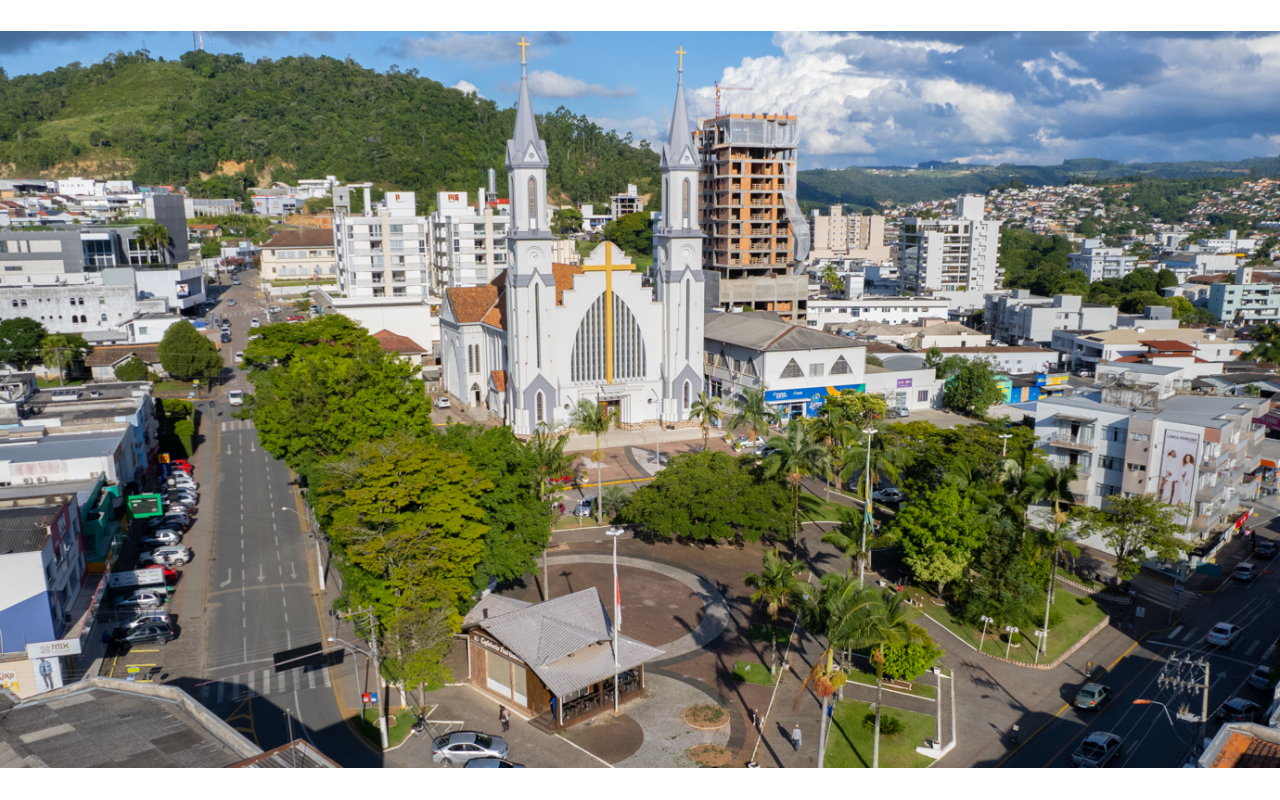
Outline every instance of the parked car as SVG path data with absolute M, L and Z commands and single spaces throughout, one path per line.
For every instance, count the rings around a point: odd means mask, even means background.
M 138 589 L 130 594 L 117 599 L 114 604 L 115 608 L 128 609 L 135 609 L 154 608 L 163 604 L 163 598 L 158 592 L 148 589 Z
M 434 407 L 443 409 L 447 409 L 451 407 L 450 401 L 447 396 L 436 397 L 433 403 Z
M 261 326 L 259 318 L 252 318 L 250 322 L 250 328 L 257 328 Z
M 1087 683 L 1078 690 L 1074 703 L 1077 708 L 1089 710 L 1100 710 L 1104 703 L 1112 698 L 1112 691 L 1109 687 L 1096 683 Z
M 575 509 L 574 516 L 579 517 L 587 517 L 593 515 L 593 507 L 596 499 L 594 495 L 587 495 L 580 500 Z
M 905 407 L 892 407 L 887 409 L 886 416 L 888 418 L 906 418 L 910 416 L 910 410 Z
M 1261 710 L 1260 704 L 1238 697 L 1227 700 L 1217 711 L 1215 716 L 1225 722 L 1254 722 Z
M 171 469 L 181 470 L 190 474 L 194 472 L 194 465 L 187 461 L 182 459 L 175 459 L 170 461 L 169 465 Z
M 187 547 L 179 545 L 160 547 L 140 554 L 138 560 L 140 566 L 147 566 L 157 564 L 165 564 L 180 567 L 191 561 L 192 553 Z
M 432 742 L 432 760 L 444 767 L 451 767 L 478 758 L 491 758 L 506 759 L 509 749 L 507 744 L 502 738 L 478 732 L 466 731 L 458 731 L 438 737 Z
M 305 319 L 305 317 L 298 315 L 292 315 L 288 317 L 286 321 L 290 323 L 303 322 Z
M 142 611 L 132 620 L 124 622 L 117 626 L 116 630 L 132 630 L 150 624 L 169 624 L 171 620 L 168 612 L 161 610 L 150 610 L 146 611 Z
M 1266 691 L 1270 690 L 1273 683 L 1271 676 L 1271 668 L 1264 664 L 1255 668 L 1248 678 L 1249 686 Z
M 227 304 L 230 308 L 231 307 L 236 305 L 236 300 L 234 299 L 229 299 L 227 300 Z M 238 282 L 235 284 L 238 285 Z
M 242 364 L 244 359 L 244 355 L 243 351 L 237 351 L 234 356 L 235 364 Z
M 118 644 L 126 647 L 138 644 L 154 643 L 158 642 L 163 645 L 175 638 L 176 634 L 170 624 L 150 624 L 130 629 L 116 628 L 112 635 L 112 639 Z
M 237 286 L 241 284 L 240 280 L 237 278 L 233 277 L 231 282 L 233 286 Z
M 878 490 L 872 493 L 872 499 L 879 502 L 892 503 L 900 503 L 906 500 L 908 496 L 901 490 L 895 487 L 889 487 L 884 489 Z
M 190 476 L 183 474 L 171 474 L 167 482 L 169 486 L 174 488 L 198 490 L 199 484 Z
M 1224 646 L 1229 646 L 1234 643 L 1241 633 L 1241 627 L 1230 623 L 1220 622 L 1215 625 L 1208 634 L 1206 638 L 1206 643 L 1211 645 Z
M 1234 579 L 1246 582 L 1251 582 L 1257 575 L 1259 571 L 1255 565 L 1249 562 L 1239 563 L 1232 575 Z
M 1269 539 L 1258 539 L 1254 552 L 1254 556 L 1258 558 L 1270 559 L 1275 557 L 1280 548 L 1276 541 Z
M 523 764 L 517 764 L 505 759 L 490 757 L 482 757 L 469 760 L 464 764 L 465 768 L 525 768 Z
M 144 534 L 140 541 L 140 545 L 145 548 L 175 545 L 181 544 L 182 540 L 182 533 L 173 529 L 161 529 Z
M 229 330 L 224 329 L 221 335 L 220 339 L 221 343 L 232 343 L 232 336 Z
M 1106 732 L 1095 732 L 1087 736 L 1072 754 L 1071 759 L 1073 765 L 1080 767 L 1103 767 L 1122 753 L 1122 741 L 1120 737 L 1112 733 Z
M 242 406 L 244 399 L 244 390 L 231 390 L 228 394 L 228 400 L 231 406 Z
M 282 307 L 275 305 L 268 307 L 268 312 L 271 314 L 278 314 L 282 312 Z
M 167 528 L 176 528 L 182 530 L 189 528 L 191 524 L 191 518 L 185 514 L 175 513 L 166 513 L 164 516 L 152 518 L 148 521 L 148 529 L 152 531 Z

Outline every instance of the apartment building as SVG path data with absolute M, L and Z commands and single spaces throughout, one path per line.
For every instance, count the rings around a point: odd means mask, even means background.
M 506 238 L 510 224 L 509 204 L 505 201 L 486 202 L 487 194 L 480 188 L 476 205 L 470 206 L 468 192 L 438 192 L 436 208 L 431 217 L 431 288 L 433 295 L 442 295 L 444 289 L 485 285 L 507 268 Z
M 1052 298 L 1037 296 L 1025 289 L 1015 289 L 1006 295 L 987 295 L 985 302 L 984 325 L 996 341 L 1014 345 L 1050 345 L 1054 331 L 1095 331 L 1109 329 L 1117 324 L 1118 310 L 1113 306 L 1083 303 L 1081 297 L 1076 295 L 1056 295 Z
M 957 198 L 955 217 L 932 219 L 909 217 L 903 220 L 898 257 L 900 281 L 904 290 L 916 293 L 948 294 L 960 304 L 981 305 L 983 294 L 999 289 L 1003 283 L 1003 270 L 998 264 L 1000 221 L 984 219 L 984 197 L 977 195 L 967 195 Z
M 843 205 L 832 205 L 825 216 L 815 209 L 809 219 L 811 244 L 809 258 L 816 261 L 855 259 L 874 261 L 887 261 L 890 257 L 890 247 L 884 243 L 884 217 L 879 215 L 844 215 Z
M 334 278 L 338 275 L 333 230 L 301 228 L 284 231 L 260 247 L 261 256 L 260 277 L 268 281 Z
M 807 323 L 810 328 L 827 329 L 827 325 L 844 325 L 864 321 L 887 325 L 913 325 L 924 319 L 946 319 L 949 303 L 946 299 L 919 297 L 906 297 L 862 295 L 851 299 L 810 298 L 807 310 Z
M 430 235 L 431 218 L 416 215 L 416 198 L 414 192 L 389 192 L 381 203 L 372 204 L 369 187 L 364 187 L 364 213 L 355 216 L 350 210 L 350 189 L 346 187 L 334 188 L 334 240 L 339 292 L 350 299 L 391 297 L 427 299 L 430 285 L 427 242 Z
M 637 186 L 633 184 L 628 184 L 626 192 L 610 196 L 611 217 L 615 220 L 629 214 L 642 212 L 645 205 L 645 199 L 638 195 Z
M 1158 269 L 1166 269 L 1176 274 L 1180 281 L 1185 281 L 1193 275 L 1212 275 L 1234 272 L 1237 265 L 1237 257 L 1232 253 L 1198 252 L 1177 251 L 1165 254 L 1158 263 Z
M 1126 364 L 1123 376 L 1103 369 L 1094 388 L 1040 399 L 1035 410 L 1037 442 L 1053 466 L 1075 465 L 1081 477 L 1071 485 L 1075 503 L 1103 509 L 1109 495 L 1155 494 L 1170 505 L 1191 510 L 1190 539 L 1199 545 L 1191 560 L 1208 559 L 1242 509 L 1243 477 L 1257 468 L 1265 427 L 1252 421 L 1266 415 L 1270 401 L 1261 398 L 1207 397 L 1178 394 L 1168 368 L 1150 367 L 1139 371 Z M 1091 546 L 1106 548 L 1100 538 L 1085 540 Z
M 1070 269 L 1084 272 L 1091 283 L 1105 278 L 1123 278 L 1135 269 L 1138 259 L 1134 256 L 1125 255 L 1123 247 L 1104 247 L 1101 239 L 1085 239 L 1080 252 L 1068 254 L 1068 265 Z
M 1054 331 L 1050 347 L 1062 354 L 1065 365 L 1072 369 L 1087 368 L 1092 369 L 1102 362 L 1119 360 L 1128 356 L 1141 356 L 1151 351 L 1151 342 L 1157 342 L 1167 349 L 1171 343 L 1185 343 L 1194 348 L 1193 356 L 1208 362 L 1227 362 L 1236 360 L 1242 349 L 1248 349 L 1234 340 L 1219 338 L 1217 334 L 1195 329 L 1167 329 L 1151 330 L 1141 327 L 1122 327 L 1105 331 L 1090 332 Z
M 1280 320 L 1280 285 L 1267 281 L 1256 282 L 1253 267 L 1237 267 L 1233 282 L 1228 283 L 1222 282 L 1209 284 L 1207 309 L 1220 321 L 1241 324 L 1274 323 Z
M 795 170 L 801 129 L 795 116 L 775 114 L 732 115 L 707 118 L 697 135 L 700 163 L 699 186 L 664 187 L 663 195 L 667 200 L 697 190 L 701 197 L 701 230 L 707 238 L 703 250 L 703 269 L 716 275 L 708 288 L 708 309 L 715 305 L 734 311 L 769 310 L 793 322 L 804 321 L 808 294 L 808 278 L 791 266 L 804 260 L 809 254 L 809 228 L 796 200 Z M 686 201 L 681 207 L 694 207 Z

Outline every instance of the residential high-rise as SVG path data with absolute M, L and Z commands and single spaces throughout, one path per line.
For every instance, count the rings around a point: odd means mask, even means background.
M 981 307 L 983 294 L 1000 289 L 1003 284 L 1003 270 L 998 264 L 999 232 L 1001 221 L 984 219 L 984 198 L 978 195 L 966 195 L 957 198 L 955 216 L 943 219 L 905 218 L 902 223 L 899 253 L 899 277 L 903 290 L 913 293 L 946 293 L 976 298 L 974 305 Z
M 887 261 L 890 257 L 890 247 L 884 243 L 884 217 L 879 215 L 845 215 L 841 205 L 831 205 L 826 216 L 815 209 L 810 218 L 811 243 L 810 258 L 816 260 L 862 259 L 873 261 Z
M 809 255 L 809 227 L 795 199 L 795 176 L 800 130 L 796 116 L 773 114 L 732 114 L 707 119 L 698 135 L 700 158 L 701 229 L 707 238 L 703 252 L 703 268 L 718 275 L 718 288 L 708 283 L 707 306 L 717 305 L 734 310 L 772 310 L 793 322 L 803 320 L 809 280 L 794 267 Z M 668 203 L 677 196 L 671 187 L 664 187 L 663 195 Z
M 611 215 L 615 220 L 632 213 L 638 213 L 643 211 L 645 203 L 644 197 L 638 195 L 637 186 L 633 184 L 628 184 L 626 192 L 611 196 Z
M 1101 239 L 1086 239 L 1083 243 L 1080 253 L 1068 254 L 1068 269 L 1084 272 L 1090 283 L 1107 278 L 1123 278 L 1135 269 L 1138 258 L 1126 255 L 1121 247 L 1104 247 Z
M 348 298 L 407 297 L 425 299 L 429 293 L 427 245 L 429 218 L 416 215 L 415 192 L 388 192 L 384 201 L 375 205 L 370 202 L 369 191 L 365 190 L 365 212 L 359 216 L 350 214 L 349 189 L 336 187 L 334 195 L 334 240 L 337 259 L 339 290 Z
M 505 239 L 510 221 L 508 201 L 489 200 L 483 188 L 478 191 L 478 203 L 474 206 L 469 205 L 467 192 L 438 192 L 436 209 L 431 216 L 431 231 L 432 293 L 440 296 L 445 288 L 486 285 L 507 267 L 507 253 Z

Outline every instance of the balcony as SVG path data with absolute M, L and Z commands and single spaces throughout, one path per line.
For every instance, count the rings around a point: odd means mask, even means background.
M 1066 434 L 1054 434 L 1040 441 L 1042 446 L 1051 446 L 1088 452 L 1091 452 L 1094 447 L 1094 441 L 1093 437 L 1073 436 Z

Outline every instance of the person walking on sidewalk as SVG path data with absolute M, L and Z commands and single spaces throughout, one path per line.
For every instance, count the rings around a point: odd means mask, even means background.
M 793 745 L 793 751 L 798 752 L 802 742 L 802 736 L 799 724 L 797 723 L 794 727 L 791 733 L 791 741 Z
M 509 732 L 510 711 L 500 704 L 500 708 L 498 717 L 502 727 L 502 732 Z

